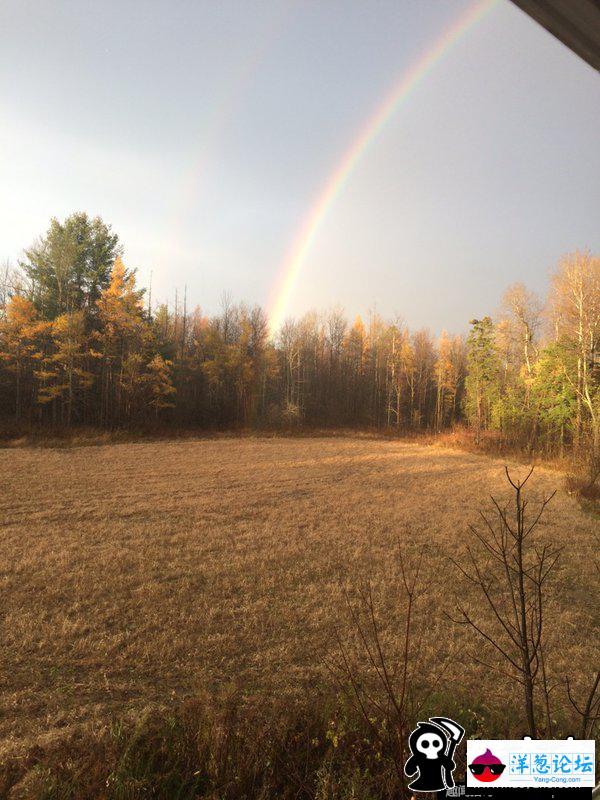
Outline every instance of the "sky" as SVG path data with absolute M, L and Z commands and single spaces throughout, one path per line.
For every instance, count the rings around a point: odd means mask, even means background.
M 271 307 L 301 229 L 340 160 L 397 82 L 473 4 L 467 0 L 141 0 L 64 1 L 0 0 L 0 260 L 16 263 L 25 248 L 46 230 L 50 219 L 83 210 L 110 223 L 124 245 L 126 266 L 137 269 L 141 285 L 152 283 L 152 298 L 170 302 L 187 287 L 188 307 L 199 305 L 206 314 L 218 311 L 224 291 L 234 300 Z M 600 78 L 595 71 L 507 0 L 499 0 L 453 44 L 398 107 L 362 154 L 324 215 L 303 260 L 285 308 L 285 316 L 298 316 L 312 309 L 343 308 L 349 317 L 374 310 L 386 317 L 401 317 L 411 327 L 462 332 L 471 317 L 494 312 L 506 286 L 518 280 L 544 295 L 550 272 L 562 255 L 577 248 L 600 249 Z

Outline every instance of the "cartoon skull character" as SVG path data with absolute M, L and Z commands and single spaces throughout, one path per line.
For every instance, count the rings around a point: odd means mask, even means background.
M 409 746 L 412 754 L 405 765 L 405 774 L 410 777 L 418 771 L 418 776 L 409 786 L 413 791 L 428 792 L 440 791 L 446 788 L 446 784 L 444 780 L 444 770 L 454 770 L 455 762 L 447 754 L 449 739 L 443 728 L 430 722 L 419 722 L 417 727 L 411 734 L 409 738 Z

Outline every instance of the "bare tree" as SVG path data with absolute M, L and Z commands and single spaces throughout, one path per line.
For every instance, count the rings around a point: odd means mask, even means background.
M 374 739 L 393 762 L 401 798 L 408 797 L 405 787 L 404 765 L 406 760 L 408 735 L 422 708 L 437 688 L 452 659 L 451 651 L 440 657 L 436 669 L 431 670 L 431 654 L 423 654 L 423 637 L 417 629 L 417 606 L 426 594 L 430 583 L 423 574 L 423 564 L 427 561 L 426 549 L 422 547 L 411 567 L 407 565 L 401 553 L 399 559 L 401 580 L 400 593 L 402 610 L 397 623 L 403 632 L 398 648 L 393 654 L 386 645 L 382 620 L 384 616 L 377 607 L 370 582 L 357 589 L 355 600 L 345 591 L 344 597 L 351 628 L 355 635 L 362 662 L 366 662 L 366 673 L 354 659 L 351 645 L 342 635 L 339 629 L 333 630 L 338 652 L 325 660 L 325 665 L 335 682 L 364 723 Z M 429 668 L 427 685 L 418 678 L 423 675 L 425 660 Z
M 589 415 L 592 438 L 592 464 L 596 463 L 600 453 L 600 396 L 597 390 L 597 358 L 600 347 L 600 258 L 594 257 L 588 252 L 577 252 L 563 258 L 554 276 L 550 300 L 550 306 L 557 338 L 561 338 L 572 350 L 576 357 L 577 375 L 572 377 L 564 370 L 575 391 L 577 404 L 577 416 L 575 422 L 576 445 L 579 445 L 583 424 L 583 410 Z
M 533 466 L 523 481 L 513 480 L 507 467 L 505 473 L 514 493 L 514 510 L 511 514 L 493 498 L 494 513 L 492 518 L 481 512 L 483 530 L 470 525 L 471 532 L 484 551 L 477 554 L 471 546 L 467 546 L 467 562 L 465 566 L 452 559 L 459 572 L 476 588 L 489 612 L 488 620 L 484 621 L 457 599 L 458 618 L 450 617 L 454 623 L 468 626 L 495 651 L 504 667 L 486 663 L 477 657 L 476 661 L 487 667 L 506 673 L 521 685 L 529 735 L 535 737 L 538 729 L 535 700 L 537 687 L 541 682 L 546 704 L 551 690 L 547 683 L 544 656 L 544 624 L 545 588 L 549 575 L 557 563 L 562 549 L 536 540 L 533 534 L 554 493 L 545 499 L 529 520 L 527 513 L 528 502 L 523 496 L 523 489 L 533 472 Z
M 519 359 L 526 367 L 527 375 L 531 377 L 534 356 L 537 355 L 536 344 L 536 337 L 541 321 L 542 305 L 538 297 L 521 283 L 515 283 L 508 287 L 504 294 L 502 301 L 502 316 L 508 320 L 510 333 L 519 354 Z
M 574 699 L 569 678 L 566 678 L 566 684 L 568 697 L 572 706 L 581 719 L 579 734 L 580 739 L 592 738 L 594 737 L 598 721 L 600 720 L 600 671 L 597 671 L 590 687 L 584 698 L 583 706 Z

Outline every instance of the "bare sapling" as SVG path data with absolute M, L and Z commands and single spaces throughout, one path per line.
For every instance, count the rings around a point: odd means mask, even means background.
M 580 739 L 594 738 L 597 730 L 598 724 L 600 720 L 600 671 L 597 671 L 594 676 L 590 687 L 585 695 L 582 703 L 575 700 L 569 678 L 565 679 L 568 697 L 571 705 L 581 720 L 578 734 Z
M 423 686 L 423 636 L 416 618 L 417 607 L 427 592 L 429 583 L 423 576 L 423 562 L 427 555 L 422 547 L 411 568 L 407 566 L 401 553 L 399 557 L 401 580 L 398 616 L 390 619 L 377 606 L 370 581 L 359 587 L 353 597 L 345 590 L 344 599 L 348 618 L 359 655 L 357 660 L 352 645 L 336 626 L 334 633 L 338 651 L 325 660 L 325 665 L 337 686 L 368 729 L 378 746 L 393 762 L 398 784 L 399 798 L 412 796 L 405 786 L 404 764 L 408 755 L 407 746 L 408 737 L 420 710 L 438 686 L 451 660 L 451 653 L 441 657 L 434 669 L 428 672 L 427 686 Z M 399 643 L 392 650 L 387 647 L 384 628 L 391 623 L 402 631 Z M 430 667 L 432 658 L 425 657 Z
M 452 559 L 455 566 L 477 591 L 489 614 L 478 613 L 457 599 L 458 617 L 450 617 L 454 623 L 468 627 L 496 653 L 496 663 L 487 663 L 476 657 L 478 663 L 507 675 L 522 687 L 523 707 L 529 736 L 536 737 L 539 728 L 536 705 L 538 691 L 542 692 L 548 726 L 550 722 L 549 695 L 552 690 L 547 681 L 544 654 L 544 629 L 547 581 L 560 556 L 562 548 L 540 542 L 535 533 L 547 506 L 555 492 L 543 500 L 535 512 L 530 516 L 523 490 L 533 472 L 533 466 L 523 481 L 513 480 L 507 467 L 504 472 L 514 494 L 512 510 L 501 506 L 492 496 L 493 512 L 491 516 L 481 512 L 481 527 L 470 526 L 470 530 L 480 547 L 477 552 L 471 545 L 467 546 L 467 556 L 464 564 Z

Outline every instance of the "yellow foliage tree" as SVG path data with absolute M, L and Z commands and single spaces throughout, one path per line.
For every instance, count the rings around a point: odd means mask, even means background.
M 600 388 L 598 384 L 598 352 L 600 348 L 600 259 L 587 252 L 578 251 L 563 258 L 554 276 L 550 296 L 550 304 L 556 337 L 574 356 L 576 372 L 572 375 L 565 364 L 565 374 L 574 388 L 577 404 L 575 426 L 576 445 L 579 445 L 584 421 L 584 412 L 587 412 L 592 441 L 593 459 L 600 462 Z
M 142 302 L 143 291 L 135 289 L 135 273 L 128 273 L 121 258 L 117 257 L 112 270 L 109 284 L 98 300 L 98 316 L 99 328 L 94 337 L 98 349 L 95 353 L 101 360 L 102 367 L 101 384 L 101 418 L 105 424 L 120 419 L 136 389 L 132 381 L 141 380 L 141 374 L 131 359 L 133 354 L 140 354 L 148 347 L 151 340 L 151 329 L 144 317 Z
M 149 405 L 153 410 L 157 419 L 161 410 L 174 407 L 173 399 L 176 393 L 176 390 L 172 383 L 171 376 L 171 372 L 172 362 L 163 358 L 160 354 L 156 354 L 147 365 L 144 377 L 145 382 L 148 388 L 149 396 Z
M 70 425 L 72 421 L 75 401 L 78 395 L 92 386 L 94 377 L 93 373 L 86 369 L 86 360 L 90 355 L 84 312 L 80 310 L 59 315 L 51 324 L 50 331 L 52 343 L 52 352 L 42 359 L 42 368 L 35 373 L 43 383 L 38 393 L 38 403 L 45 404 L 61 400 L 60 404 L 61 422 Z
M 15 294 L 8 302 L 5 311 L 5 317 L 0 323 L 0 358 L 8 372 L 14 376 L 14 383 L 15 403 L 14 410 L 16 419 L 21 418 L 22 406 L 23 384 L 30 370 L 36 350 L 36 338 L 40 329 L 40 323 L 34 304 L 24 297 Z

